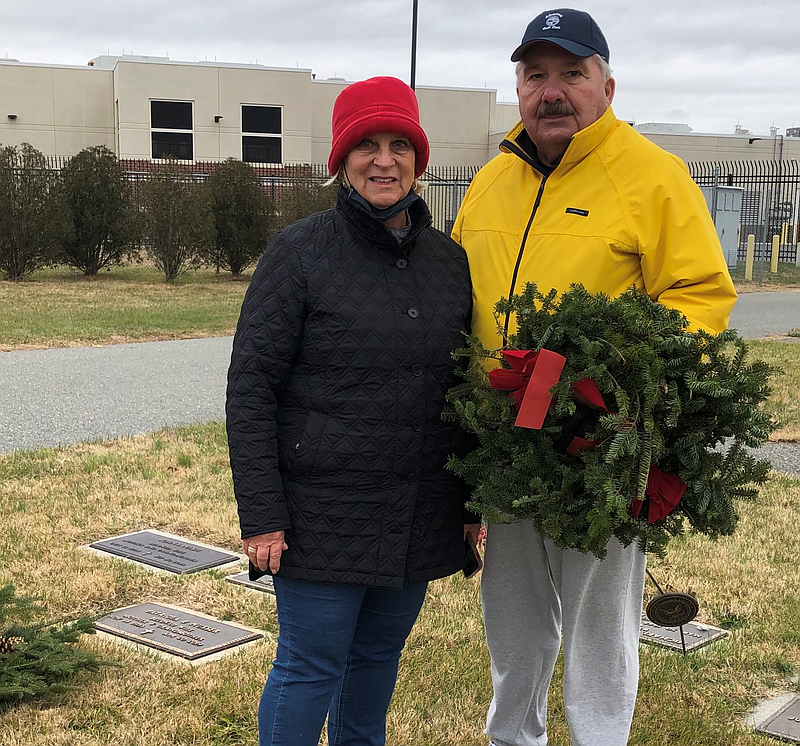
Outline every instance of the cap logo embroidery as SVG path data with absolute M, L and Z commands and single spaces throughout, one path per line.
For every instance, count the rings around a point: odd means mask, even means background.
M 545 21 L 545 25 L 542 30 L 547 30 L 556 29 L 560 30 L 561 27 L 558 25 L 563 15 L 559 13 L 551 13 L 546 16 Z

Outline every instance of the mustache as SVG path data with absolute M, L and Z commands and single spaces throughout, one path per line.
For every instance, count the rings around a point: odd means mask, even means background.
M 570 106 L 567 103 L 559 101 L 553 102 L 545 102 L 541 103 L 538 110 L 539 117 L 556 116 L 566 116 L 571 115 L 574 113 Z

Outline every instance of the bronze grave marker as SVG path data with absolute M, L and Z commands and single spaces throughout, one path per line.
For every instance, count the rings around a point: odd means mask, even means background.
M 680 627 L 664 627 L 653 624 L 643 613 L 640 630 L 640 641 L 678 651 L 684 651 L 684 642 L 686 652 L 700 648 L 716 640 L 726 637 L 729 633 L 721 628 L 696 622 L 691 622 L 683 625 L 683 643 Z
M 93 542 L 89 546 L 94 549 L 167 571 L 182 574 L 195 572 L 239 561 L 239 556 L 225 551 L 204 546 L 195 542 L 171 536 L 152 530 L 146 530 Z
M 756 728 L 756 731 L 786 741 L 800 743 L 800 697 L 795 697 L 785 706 L 766 721 Z
M 94 625 L 96 629 L 191 661 L 261 638 L 261 634 L 236 625 L 198 615 L 183 609 L 152 603 L 145 603 L 115 610 L 97 620 Z
M 272 577 L 266 574 L 257 580 L 249 580 L 249 573 L 246 571 L 227 576 L 225 580 L 232 583 L 242 585 L 257 591 L 269 593 L 273 595 L 275 594 Z

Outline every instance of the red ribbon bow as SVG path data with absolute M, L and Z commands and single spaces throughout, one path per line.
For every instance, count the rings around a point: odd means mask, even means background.
M 501 354 L 511 366 L 511 370 L 498 368 L 489 372 L 490 386 L 496 390 L 507 391 L 514 400 L 518 411 L 515 426 L 540 430 L 552 399 L 550 390 L 558 381 L 566 360 L 564 356 L 542 348 L 539 352 L 529 351 L 505 350 Z
M 676 475 L 663 472 L 657 465 L 651 465 L 646 490 L 646 495 L 648 499 L 648 524 L 664 518 L 676 507 L 686 491 L 688 485 Z M 633 500 L 630 505 L 629 512 L 632 518 L 638 519 L 644 500 Z

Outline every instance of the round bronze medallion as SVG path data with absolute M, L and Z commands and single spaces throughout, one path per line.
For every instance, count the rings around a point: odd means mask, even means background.
M 666 627 L 682 626 L 692 621 L 696 616 L 699 610 L 699 605 L 695 597 L 689 594 L 676 592 L 668 592 L 656 596 L 647 604 L 646 611 L 647 618 L 656 625 Z

